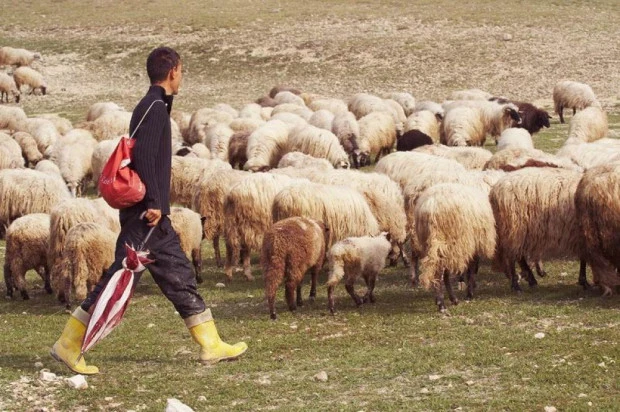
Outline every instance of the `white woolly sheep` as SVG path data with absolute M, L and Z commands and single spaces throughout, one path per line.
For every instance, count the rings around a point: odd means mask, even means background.
M 575 209 L 575 191 L 583 174 L 572 170 L 545 168 L 526 168 L 507 174 L 494 185 L 489 196 L 496 222 L 498 239 L 496 260 L 501 264 L 515 291 L 521 291 L 514 266 L 515 262 L 525 258 L 537 261 L 556 258 L 584 258 L 585 245 L 581 234 Z M 585 265 L 582 265 L 578 282 L 586 288 Z M 536 285 L 536 280 L 531 273 L 526 273 L 530 286 Z
M 572 144 L 577 143 L 592 142 L 605 137 L 608 132 L 608 123 L 607 114 L 599 107 L 588 107 L 574 115 L 570 122 L 567 141 L 564 144 Z
M 376 236 L 350 237 L 336 243 L 330 248 L 328 255 L 329 274 L 327 283 L 328 289 L 328 306 L 330 313 L 334 315 L 334 299 L 333 292 L 336 285 L 341 279 L 345 278 L 345 288 L 357 306 L 367 302 L 375 303 L 374 288 L 379 272 L 383 269 L 391 247 L 388 234 L 384 232 Z M 355 281 L 362 275 L 367 287 L 367 292 L 362 298 L 355 293 L 354 287 Z
M 286 152 L 289 132 L 289 126 L 280 120 L 271 120 L 260 127 L 249 136 L 247 147 L 247 160 L 243 169 L 255 172 L 268 170 L 277 166 L 278 162 Z
M 328 160 L 324 158 L 318 158 L 305 154 L 301 152 L 289 152 L 283 156 L 278 164 L 278 168 L 284 168 L 291 167 L 300 169 L 307 168 L 315 169 L 320 170 L 333 170 L 334 168 L 332 164 Z
M 315 111 L 308 121 L 309 124 L 319 128 L 325 129 L 331 131 L 332 129 L 332 125 L 334 118 L 334 114 L 328 110 L 320 109 L 322 110 Z
M 345 152 L 338 139 L 331 131 L 323 129 L 310 125 L 299 126 L 291 130 L 287 143 L 286 152 L 292 152 L 296 151 L 304 153 L 317 158 L 326 158 L 336 168 L 347 168 L 350 166 L 347 153 Z
M 6 257 L 4 263 L 4 277 L 7 297 L 12 298 L 14 290 L 18 290 L 24 300 L 29 299 L 25 276 L 27 271 L 33 269 L 39 274 L 45 283 L 45 290 L 51 295 L 52 291 L 49 281 L 47 261 L 46 257 L 50 233 L 50 215 L 41 213 L 32 213 L 17 219 L 9 226 L 6 232 Z
M 74 300 L 81 302 L 94 288 L 103 274 L 113 264 L 117 234 L 100 224 L 89 222 L 76 224 L 66 234 L 62 256 L 61 279 L 56 281 L 58 286 L 63 288 L 62 294 L 66 306 L 68 309 Z
M 601 139 L 591 143 L 572 143 L 566 144 L 557 151 L 556 156 L 561 158 L 565 158 L 586 169 L 607 164 L 614 162 L 620 161 L 620 140 L 616 139 Z
M 288 112 L 281 112 L 273 115 L 269 120 L 279 120 L 285 123 L 290 130 L 298 126 L 302 126 L 307 124 L 307 120 L 294 113 Z
M 32 213 L 49 213 L 53 207 L 63 200 L 70 198 L 70 193 L 62 180 L 42 172 L 28 169 L 9 169 L 0 171 L 0 231 L 3 231 L 4 227 L 17 218 Z
M 444 109 L 441 104 L 431 101 L 421 101 L 416 103 L 415 112 L 426 110 L 432 112 L 439 119 L 443 119 L 445 113 Z
M 278 221 L 288 217 L 301 216 L 324 222 L 326 226 L 330 228 L 331 241 L 335 242 L 351 236 L 358 236 L 375 235 L 379 233 L 379 225 L 364 197 L 357 191 L 344 186 L 335 186 L 304 181 L 291 184 L 275 196 L 272 209 L 273 220 Z
M 286 104 L 294 104 L 302 107 L 306 107 L 304 100 L 300 96 L 289 91 L 281 91 L 276 94 L 273 98 L 277 105 Z
M 59 167 L 52 161 L 47 159 L 42 159 L 44 160 L 39 161 L 35 167 L 36 171 L 42 172 L 50 176 L 57 178 L 64 184 L 64 180 L 61 175 Z
M 434 145 L 426 145 L 415 149 L 414 151 L 454 160 L 461 164 L 467 169 L 482 170 L 493 154 L 490 151 L 483 148 L 473 147 L 461 147 L 447 146 L 440 144 L 436 144 Z
M 517 106 L 511 103 L 501 104 L 494 102 L 471 100 L 467 101 L 457 101 L 450 104 L 445 115 L 440 133 L 440 139 L 441 143 L 451 146 L 464 146 L 469 145 L 480 146 L 484 145 L 487 133 L 496 138 L 498 138 L 502 131 L 520 122 L 520 118 Z
M 238 118 L 233 120 L 228 126 L 235 132 L 241 132 L 250 133 L 254 131 L 264 124 L 266 122 L 259 117 L 258 118 L 250 117 L 244 117 L 242 118 Z
M 197 283 L 202 283 L 203 279 L 201 275 L 202 267 L 201 243 L 203 238 L 203 232 L 202 228 L 204 219 L 201 215 L 190 209 L 181 207 L 173 207 L 170 211 L 170 220 L 172 226 L 179 238 L 181 249 L 185 254 L 188 259 L 192 262 Z
M 86 116 L 85 120 L 90 122 L 95 120 L 103 114 L 108 111 L 125 111 L 125 109 L 117 104 L 113 102 L 98 102 L 91 105 L 88 110 Z
M 416 102 L 414 97 L 410 93 L 406 92 L 395 92 L 388 94 L 387 98 L 396 101 L 402 108 L 406 117 L 410 116 L 415 110 L 416 108 Z
M 28 133 L 36 140 L 38 149 L 42 153 L 44 154 L 48 148 L 54 144 L 60 137 L 60 135 L 53 122 L 47 119 L 35 118 L 28 118 L 18 123 L 16 127 L 16 131 L 23 131 Z
M 528 167 L 544 167 L 563 168 L 583 172 L 583 168 L 573 162 L 569 159 L 549 154 L 538 149 L 512 148 L 508 148 L 497 152 L 490 158 L 484 168 L 486 170 L 497 170 L 512 171 Z
M 8 169 L 23 168 L 25 163 L 21 148 L 17 141 L 7 134 L 0 132 L 0 169 Z
M 404 111 L 402 107 L 399 103 L 394 100 L 390 99 L 384 99 L 385 104 L 388 108 L 388 111 L 392 116 L 394 120 L 396 130 L 399 136 L 403 134 L 404 128 L 404 123 L 406 122 L 407 118 Z
M 42 114 L 36 117 L 49 120 L 53 123 L 57 130 L 60 135 L 64 135 L 73 129 L 73 126 L 70 120 L 59 115 L 55 113 L 48 113 Z
M 28 118 L 24 111 L 20 107 L 12 106 L 4 106 L 0 105 L 0 129 L 4 129 L 17 130 L 18 126 L 22 124 Z
M 498 139 L 497 144 L 497 151 L 501 151 L 507 149 L 534 149 L 532 137 L 528 131 L 522 128 L 508 128 L 503 131 Z
M 261 264 L 265 286 L 265 294 L 271 319 L 276 321 L 275 298 L 278 286 L 285 281 L 286 298 L 289 310 L 294 311 L 297 307 L 303 305 L 301 293 L 301 283 L 306 272 L 310 270 L 312 274 L 310 300 L 314 301 L 316 294 L 316 284 L 319 273 L 323 265 L 329 233 L 329 229 L 321 222 L 301 217 L 293 217 L 277 222 L 265 233 L 261 249 Z
M 170 202 L 179 204 L 185 207 L 191 207 L 193 197 L 199 181 L 216 170 L 225 169 L 231 170 L 232 168 L 229 164 L 218 159 L 207 160 L 198 158 L 173 156 L 172 159 L 172 165 L 170 195 Z
M 412 113 L 406 120 L 404 127 L 404 131 L 405 133 L 412 130 L 419 130 L 432 138 L 435 142 L 439 141 L 439 135 L 441 120 L 436 114 L 428 110 L 421 110 Z
M 282 113 L 291 113 L 295 114 L 299 116 L 303 119 L 308 121 L 314 112 L 306 107 L 291 103 L 285 103 L 283 104 L 279 104 L 274 107 L 271 115 L 272 119 L 275 115 Z
M 13 77 L 18 90 L 20 90 L 23 85 L 29 86 L 30 90 L 29 94 L 33 94 L 37 89 L 44 95 L 46 94 L 47 84 L 44 79 L 42 74 L 35 70 L 27 66 L 23 66 L 16 69 L 13 74 Z
M 225 271 L 227 283 L 232 280 L 233 268 L 242 257 L 244 274 L 247 280 L 253 280 L 250 265 L 250 250 L 259 250 L 262 244 L 264 234 L 272 224 L 272 205 L 277 193 L 295 181 L 287 176 L 264 173 L 255 173 L 247 177 L 232 187 L 226 195 L 224 202 L 224 232 L 226 240 L 226 256 Z
M 308 106 L 311 110 L 316 111 L 323 110 L 327 110 L 336 115 L 348 112 L 348 108 L 346 103 L 343 100 L 334 98 L 321 98 L 312 101 Z
M 360 132 L 358 143 L 360 153 L 359 166 L 369 165 L 374 154 L 376 163 L 381 157 L 390 153 L 396 142 L 396 129 L 392 116 L 384 112 L 372 112 L 358 120 Z
M 13 135 L 13 139 L 18 143 L 22 150 L 22 154 L 26 161 L 26 166 L 34 166 L 44 157 L 38 149 L 36 141 L 31 135 L 25 132 L 17 132 Z
M 373 112 L 386 112 L 391 113 L 390 109 L 384 100 L 377 96 L 365 93 L 358 93 L 350 98 L 348 104 L 348 109 L 355 115 L 358 120 L 367 115 Z
M 118 110 L 113 110 L 111 111 L 106 111 L 93 121 L 89 123 L 79 125 L 79 126 L 92 132 L 93 136 L 97 141 L 110 140 L 129 133 L 129 127 L 132 115 L 132 113 Z
M 181 135 L 184 141 L 188 139 L 189 127 L 191 118 L 191 114 L 184 112 L 179 110 L 173 109 L 170 115 L 171 119 L 176 123 L 179 129 Z
M 74 130 L 79 133 L 78 141 L 67 144 L 61 144 L 58 153 L 54 158 L 59 167 L 61 174 L 67 185 L 71 193 L 75 197 L 81 195 L 92 175 L 92 159 L 97 142 L 94 138 L 89 136 L 90 132 L 83 133 L 78 129 Z
M 360 134 L 359 124 L 354 114 L 347 110 L 337 113 L 333 120 L 331 132 L 337 137 L 345 151 L 349 156 L 352 162 L 356 168 L 359 168 L 358 159 L 359 148 L 358 141 Z
M 451 301 L 455 306 L 458 302 L 452 290 L 451 276 L 459 275 L 467 270 L 468 299 L 472 298 L 475 285 L 474 274 L 479 257 L 493 258 L 496 242 L 495 220 L 487 193 L 478 189 L 460 184 L 447 183 L 434 186 L 424 191 L 418 199 L 414 212 L 417 237 L 423 258 L 420 282 L 427 289 L 432 286 L 435 292 L 435 299 L 440 311 L 446 311 L 442 282 L 446 288 Z
M 6 100 L 7 103 L 9 103 L 9 96 L 16 102 L 14 103 L 19 103 L 20 99 L 20 93 L 14 80 L 13 77 L 3 72 L 0 72 L 0 103 Z
M 580 229 L 585 239 L 586 252 L 586 259 L 592 269 L 594 281 L 602 287 L 604 296 L 612 294 L 614 288 L 620 284 L 620 248 L 620 161 L 614 164 L 606 165 L 590 169 L 586 171 L 577 188 L 575 196 L 576 213 L 579 218 Z
M 425 171 L 446 171 L 455 173 L 456 174 L 463 173 L 467 170 L 461 164 L 453 160 L 430 155 L 413 151 L 414 152 L 398 152 L 390 154 L 379 161 L 376 166 L 374 171 L 388 175 L 391 179 L 395 181 L 403 188 L 407 185 L 409 179 L 414 178 Z
M 209 108 L 203 108 L 194 112 L 191 117 L 187 136 L 184 136 L 186 144 L 191 145 L 201 142 L 206 144 L 206 129 L 218 123 L 228 124 L 233 120 L 233 116 L 231 114 Z
M 213 109 L 214 110 L 222 112 L 229 114 L 232 118 L 236 118 L 239 116 L 239 112 L 230 105 L 226 103 L 219 103 L 214 106 Z
M 479 89 L 473 88 L 475 89 L 470 89 L 460 90 L 454 91 L 449 95 L 448 100 L 488 100 L 493 97 L 493 95 L 485 91 Z
M 239 112 L 239 118 L 262 119 L 261 112 L 262 107 L 259 104 L 255 103 L 250 103 L 242 107 L 242 108 Z
M 560 122 L 564 124 L 563 109 L 566 108 L 573 108 L 573 115 L 575 115 L 577 110 L 581 110 L 591 106 L 602 108 L 590 86 L 586 84 L 567 80 L 559 81 L 554 87 L 553 94 L 555 113 L 559 115 Z
M 229 142 L 234 132 L 227 124 L 217 123 L 210 126 L 205 129 L 205 137 L 204 144 L 209 148 L 212 158 L 216 158 L 228 162 L 228 150 Z
M 5 46 L 0 48 L 0 65 L 21 66 L 28 66 L 36 60 L 38 60 L 42 57 L 39 53 L 30 51 L 22 48 L 16 48 Z
M 192 202 L 192 209 L 199 213 L 203 220 L 203 232 L 206 239 L 212 241 L 213 245 L 215 259 L 217 267 L 222 267 L 223 263 L 221 257 L 219 245 L 219 240 L 220 236 L 224 231 L 224 203 L 226 195 L 234 185 L 242 180 L 249 175 L 248 172 L 237 170 L 230 170 L 223 169 L 217 170 L 201 179 L 198 183 Z

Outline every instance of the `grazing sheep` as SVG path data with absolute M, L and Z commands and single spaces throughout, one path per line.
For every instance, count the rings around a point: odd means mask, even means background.
M 9 102 L 9 96 L 11 96 L 15 102 L 15 103 L 19 103 L 20 99 L 20 93 L 14 80 L 12 76 L 2 72 L 0 72 L 0 103 L 2 103 L 5 99 L 8 104 Z
M 483 148 L 473 147 L 461 147 L 447 146 L 439 144 L 427 145 L 415 149 L 415 151 L 454 160 L 456 161 L 468 169 L 482 170 L 493 154 L 489 151 Z
M 17 124 L 14 130 L 27 132 L 36 140 L 38 149 L 42 154 L 60 138 L 60 135 L 53 122 L 47 119 L 35 118 L 27 118 Z
M 52 161 L 47 159 L 42 159 L 44 160 L 39 161 L 35 167 L 35 170 L 57 178 L 64 184 L 64 180 L 61 175 L 59 167 Z
M 299 116 L 307 122 L 313 114 L 312 110 L 309 109 L 305 106 L 301 106 L 296 104 L 290 103 L 282 103 L 284 104 L 279 104 L 274 107 L 271 116 L 272 118 L 276 115 L 280 113 L 291 113 L 295 114 Z
M 252 132 L 235 132 L 230 138 L 228 149 L 228 161 L 233 168 L 243 169 L 247 160 L 247 149 L 249 137 Z
M 358 158 L 359 150 L 358 140 L 360 135 L 360 131 L 358 122 L 353 113 L 349 112 L 347 109 L 336 114 L 333 120 L 331 132 L 338 138 L 340 143 L 356 168 L 359 168 Z
M 35 60 L 39 60 L 41 57 L 39 53 L 20 48 L 14 48 L 7 46 L 3 46 L 5 47 L 0 47 L 0 65 L 19 66 L 28 66 L 32 64 Z
M 261 112 L 262 106 L 256 103 L 249 103 L 243 107 L 239 112 L 239 119 L 251 119 L 262 120 Z
M 0 171 L 0 232 L 7 225 L 17 218 L 32 213 L 49 213 L 53 207 L 63 200 L 70 198 L 70 194 L 64 182 L 56 177 L 38 171 L 27 169 L 9 169 Z
M 343 100 L 334 98 L 321 98 L 312 101 L 308 106 L 311 110 L 315 111 L 323 110 L 327 110 L 336 115 L 348 112 L 348 108 L 346 103 Z
M 432 112 L 437 118 L 439 120 L 443 119 L 445 111 L 442 105 L 436 102 L 430 101 L 422 101 L 416 103 L 415 112 L 423 111 L 424 110 Z
M 450 277 L 458 275 L 467 270 L 468 299 L 472 298 L 475 285 L 474 270 L 479 257 L 492 258 L 495 250 L 496 236 L 494 215 L 486 192 L 466 185 L 449 183 L 430 187 L 421 194 L 417 201 L 414 212 L 417 240 L 421 249 L 422 261 L 421 284 L 427 289 L 432 286 L 435 291 L 435 299 L 440 311 L 446 311 L 442 283 L 446 286 L 451 303 L 459 304 L 452 290 Z
M 528 102 L 518 102 L 513 102 L 518 108 L 521 119 L 521 123 L 516 126 L 527 130 L 532 135 L 539 131 L 544 127 L 549 129 L 550 125 L 549 119 L 551 118 L 547 111 L 536 107 L 529 103 Z
M 521 291 L 514 266 L 515 262 L 525 258 L 536 261 L 557 258 L 584 258 L 585 245 L 580 231 L 575 208 L 575 191 L 583 174 L 572 170 L 548 168 L 526 168 L 507 174 L 493 186 L 489 195 L 497 227 L 497 261 L 503 266 L 505 274 L 511 281 L 511 288 L 516 291 Z M 586 288 L 585 265 L 580 272 L 579 283 Z M 536 279 L 531 274 L 527 276 L 530 286 L 536 285 Z
M 94 147 L 91 160 L 92 180 L 98 189 L 98 184 L 99 178 L 104 167 L 111 155 L 114 151 L 120 141 L 120 137 L 112 140 L 105 140 L 101 141 Z
M 228 126 L 236 133 L 240 132 L 244 132 L 249 134 L 257 129 L 265 123 L 263 119 L 259 117 L 258 118 L 250 117 L 244 117 L 240 118 L 235 118 Z
M 0 129 L 9 129 L 13 131 L 15 130 L 26 121 L 27 117 L 24 111 L 20 107 L 10 106 L 4 106 L 0 105 Z
M 564 144 L 570 144 L 588 142 L 592 142 L 604 138 L 608 132 L 608 122 L 607 115 L 600 107 L 588 107 L 574 115 L 570 122 L 567 141 Z
M 113 102 L 98 102 L 91 105 L 88 110 L 85 118 L 87 122 L 91 122 L 95 120 L 105 113 L 109 111 L 120 111 L 124 112 L 125 110 L 124 108 Z
M 521 121 L 517 107 L 512 103 L 500 104 L 495 102 L 471 100 L 469 101 L 456 101 L 447 106 L 447 111 L 443 121 L 440 136 L 440 143 L 452 146 L 464 146 L 468 145 L 483 146 L 488 133 L 493 137 L 499 137 L 502 131 Z
M 268 96 L 271 98 L 275 98 L 275 97 L 278 93 L 286 91 L 291 93 L 295 95 L 300 95 L 301 91 L 298 89 L 290 86 L 282 85 L 275 85 L 270 91 Z
M 47 256 L 50 273 L 50 282 L 57 295 L 59 301 L 65 303 L 69 297 L 65 296 L 65 284 L 66 276 L 64 272 L 63 257 L 67 235 L 71 228 L 81 223 L 97 223 L 115 233 L 120 233 L 120 223 L 117 211 L 108 206 L 102 198 L 94 199 L 75 198 L 66 200 L 53 207 L 50 213 L 50 238 Z
M 224 232 L 226 240 L 226 254 L 225 273 L 227 282 L 232 281 L 233 267 L 242 257 L 244 274 L 247 280 L 253 280 L 250 265 L 250 250 L 259 250 L 262 244 L 264 234 L 272 224 L 272 205 L 277 193 L 295 181 L 288 176 L 263 173 L 256 173 L 247 177 L 232 187 L 226 195 L 224 202 Z
M 80 302 L 92 291 L 105 271 L 114 263 L 114 254 L 117 237 L 116 233 L 97 223 L 77 223 L 66 234 L 62 256 L 60 274 L 61 278 L 56 281 L 57 287 L 62 288 L 62 294 L 67 309 L 69 309 L 74 300 Z M 75 294 L 71 295 L 74 289 Z
M 384 112 L 372 112 L 358 120 L 360 134 L 358 142 L 360 153 L 360 157 L 359 161 L 360 165 L 370 165 L 372 156 L 375 155 L 375 162 L 378 162 L 381 157 L 390 153 L 396 142 L 396 130 L 393 117 Z
M 202 143 L 195 143 L 195 144 L 191 146 L 191 152 L 195 154 L 197 158 L 206 159 L 211 159 L 211 153 L 209 149 Z
M 322 110 L 315 111 L 308 121 L 309 124 L 319 128 L 325 129 L 331 131 L 334 118 L 335 117 L 333 113 L 327 110 L 321 109 Z
M 497 152 L 507 149 L 534 149 L 534 147 L 531 134 L 527 130 L 523 128 L 508 128 L 503 131 L 498 139 L 497 144 Z
M 41 213 L 32 213 L 17 219 L 11 223 L 6 232 L 6 255 L 4 263 L 4 277 L 7 297 L 12 298 L 14 290 L 18 290 L 24 300 L 29 299 L 25 276 L 27 271 L 33 269 L 41 276 L 45 283 L 45 290 L 51 295 L 52 291 L 49 281 L 47 261 L 47 251 L 50 233 L 50 215 Z
M 614 288 L 620 284 L 620 161 L 613 164 L 592 168 L 586 171 L 578 185 L 575 195 L 575 205 L 581 232 L 585 239 L 586 259 L 592 269 L 594 281 L 602 287 L 604 296 L 611 295 Z
M 323 129 L 310 125 L 299 126 L 291 130 L 287 143 L 286 152 L 301 152 L 317 158 L 326 158 L 336 168 L 349 168 L 350 166 L 347 153 L 345 152 L 338 139 L 331 131 Z
M 118 110 L 109 110 L 111 111 L 106 111 L 93 121 L 85 124 L 76 125 L 92 132 L 93 136 L 97 141 L 112 140 L 123 135 L 128 135 L 132 113 Z
M 184 136 L 185 142 L 190 145 L 201 142 L 208 146 L 209 146 L 206 138 L 206 133 L 208 128 L 218 123 L 221 123 L 227 125 L 233 120 L 233 116 L 231 114 L 209 108 L 201 108 L 193 113 L 190 120 L 189 129 L 186 136 Z
M 230 105 L 226 103 L 218 103 L 220 104 L 216 104 L 213 108 L 213 110 L 220 111 L 228 114 L 232 116 L 232 118 L 236 118 L 239 116 L 239 112 Z
M 299 152 L 290 152 L 284 155 L 278 164 L 278 169 L 290 167 L 300 169 L 309 168 L 319 170 L 323 170 L 325 171 L 334 169 L 333 165 L 326 159 L 322 158 L 318 158 Z
M 74 197 L 81 196 L 87 182 L 92 178 L 92 160 L 95 147 L 97 147 L 97 142 L 88 131 L 80 129 L 75 129 L 65 136 L 67 143 L 58 140 L 51 159 L 55 161 L 61 171 L 61 175 L 65 181 L 71 193 Z
M 485 170 L 496 170 L 513 171 L 527 167 L 544 167 L 561 168 L 579 171 L 584 171 L 581 167 L 568 159 L 552 155 L 537 149 L 515 148 L 507 148 L 497 152 L 492 156 L 484 167 Z
M 431 145 L 434 143 L 432 138 L 428 135 L 418 130 L 413 129 L 406 132 L 401 136 L 397 138 L 396 151 L 410 151 L 423 146 L 427 145 Z
M 276 94 L 273 98 L 278 105 L 285 104 L 294 104 L 302 107 L 306 107 L 304 100 L 297 94 L 284 90 L 286 91 L 281 91 Z
M 336 243 L 330 248 L 328 255 L 329 275 L 327 283 L 328 289 L 328 306 L 330 313 L 334 315 L 334 299 L 333 292 L 336 285 L 341 279 L 345 278 L 345 288 L 357 306 L 367 302 L 375 303 L 374 288 L 378 274 L 385 266 L 386 259 L 391 248 L 388 234 L 384 232 L 376 236 L 350 237 Z M 362 298 L 355 293 L 354 286 L 355 282 L 361 274 L 367 286 L 367 292 Z
M 403 189 L 407 184 L 409 179 L 414 178 L 418 175 L 426 171 L 444 171 L 451 172 L 455 174 L 463 173 L 467 170 L 461 164 L 453 160 L 430 155 L 428 154 L 413 151 L 411 152 L 395 152 L 385 157 L 378 162 L 374 170 L 375 172 L 385 174 L 398 183 Z
M 348 103 L 348 108 L 355 116 L 358 120 L 373 112 L 384 112 L 391 113 L 391 110 L 384 100 L 377 96 L 365 93 L 358 93 L 351 97 Z
M 247 150 L 247 160 L 243 169 L 255 172 L 268 170 L 277 166 L 280 159 L 286 153 L 289 131 L 289 127 L 283 122 L 279 120 L 272 120 L 267 122 L 256 130 L 248 137 Z
M 420 110 L 411 114 L 406 120 L 404 127 L 404 131 L 405 133 L 412 130 L 417 130 L 431 137 L 435 141 L 439 141 L 440 127 L 442 118 L 438 115 L 428 110 Z
M 18 143 L 21 148 L 23 157 L 26 161 L 25 166 L 34 166 L 44 157 L 38 149 L 36 140 L 29 134 L 25 132 L 17 132 L 13 135 L 13 139 Z
M 337 186 L 315 183 L 307 181 L 299 181 L 284 188 L 276 195 L 273 201 L 272 213 L 274 222 L 293 216 L 303 216 L 324 222 L 326 226 L 330 228 L 331 240 L 335 242 L 350 236 L 359 236 L 374 235 L 379 233 L 379 225 L 364 197 L 357 191 L 344 186 Z
M 33 94 L 37 89 L 44 95 L 46 94 L 47 84 L 44 79 L 42 74 L 31 68 L 26 66 L 23 66 L 18 68 L 14 71 L 13 76 L 16 86 L 19 92 L 21 90 L 21 86 L 28 85 L 31 89 L 29 94 Z
M 620 140 L 616 139 L 602 139 L 589 143 L 576 143 L 574 138 L 571 143 L 568 139 L 564 145 L 556 154 L 557 157 L 568 159 L 584 169 L 588 169 L 594 167 L 609 164 L 615 162 L 620 161 Z
M 307 125 L 307 120 L 297 114 L 289 112 L 281 112 L 279 113 L 275 113 L 269 120 L 280 120 L 286 124 L 289 130 L 295 127 L 300 126 Z
M 48 113 L 42 114 L 36 117 L 49 120 L 53 123 L 57 130 L 60 135 L 64 135 L 73 129 L 73 125 L 70 120 L 59 115 L 55 113 Z
M 192 202 L 192 209 L 199 213 L 203 220 L 203 231 L 205 239 L 212 240 L 216 264 L 219 268 L 223 266 L 220 252 L 219 243 L 220 236 L 224 231 L 224 203 L 226 195 L 234 185 L 248 176 L 248 173 L 240 170 L 230 170 L 223 169 L 217 170 L 201 179 L 198 183 Z
M 217 123 L 205 129 L 205 137 L 204 144 L 209 148 L 212 158 L 216 158 L 226 162 L 228 161 L 229 142 L 234 132 L 227 124 Z
M 561 123 L 565 123 L 563 115 L 563 108 L 573 108 L 573 115 L 575 115 L 577 110 L 581 110 L 591 106 L 602 108 L 590 86 L 586 84 L 567 80 L 559 81 L 554 87 L 553 94 L 555 113 L 559 115 L 560 121 Z
M 173 228 L 179 238 L 181 249 L 192 263 L 194 268 L 197 283 L 202 283 L 203 281 L 201 274 L 202 268 L 202 264 L 201 243 L 204 236 L 202 230 L 204 219 L 201 215 L 190 209 L 181 207 L 172 207 L 169 216 Z
M 302 217 L 291 217 L 274 223 L 264 236 L 262 245 L 260 258 L 265 284 L 265 294 L 268 304 L 269 313 L 272 320 L 277 320 L 275 308 L 275 297 L 277 289 L 281 283 L 285 281 L 286 298 L 289 310 L 294 311 L 297 307 L 303 305 L 301 293 L 301 283 L 307 271 L 311 270 L 312 275 L 311 288 L 309 298 L 313 302 L 316 296 L 316 284 L 319 273 L 323 265 L 329 233 L 329 229 L 321 222 Z
M 22 150 L 20 146 L 12 137 L 0 131 L 0 169 L 8 169 L 23 168 L 25 163 L 24 158 L 22 155 Z
M 454 91 L 449 95 L 448 100 L 486 100 L 490 99 L 493 95 L 485 91 L 479 89 L 473 88 L 475 89 L 469 89 Z
M 191 114 L 179 110 L 173 109 L 170 114 L 171 120 L 175 122 L 177 125 L 184 141 L 188 138 L 189 127 L 191 119 Z
M 277 102 L 272 98 L 268 96 L 263 96 L 259 98 L 254 102 L 262 107 L 268 107 L 272 108 L 276 106 Z
M 192 203 L 192 199 L 199 181 L 207 176 L 211 173 L 217 170 L 226 169 L 231 170 L 232 168 L 229 164 L 218 159 L 207 160 L 198 158 L 188 157 L 172 156 L 172 171 L 171 176 L 170 199 L 170 203 L 177 203 L 185 207 L 190 207 Z
M 401 106 L 406 116 L 410 116 L 414 112 L 416 108 L 416 102 L 414 97 L 410 93 L 404 92 L 396 92 L 388 94 L 387 98 L 395 101 Z

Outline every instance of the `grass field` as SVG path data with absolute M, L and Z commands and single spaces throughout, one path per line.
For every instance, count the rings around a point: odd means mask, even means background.
M 32 300 L 0 300 L 0 411 L 164 410 L 167 398 L 175 397 L 198 411 L 207 410 L 478 410 L 543 411 L 547 405 L 562 410 L 620 410 L 620 301 L 617 295 L 602 299 L 597 291 L 583 291 L 576 285 L 578 262 L 545 262 L 549 276 L 539 280 L 540 286 L 513 295 L 505 278 L 485 264 L 481 267 L 476 300 L 449 307 L 449 316 L 438 314 L 430 293 L 408 286 L 408 268 L 386 268 L 376 288 L 377 303 L 356 308 L 341 284 L 337 289 L 335 317 L 326 308 L 326 287 L 319 287 L 317 301 L 289 314 L 281 291 L 277 299 L 278 321 L 270 321 L 263 297 L 262 276 L 254 259 L 255 282 L 246 282 L 239 273 L 227 288 L 216 288 L 224 273 L 214 265 L 212 248 L 204 243 L 204 283 L 198 287 L 214 313 L 220 333 L 227 341 L 246 340 L 250 349 L 240 361 L 206 367 L 196 362 L 198 351 L 182 322 L 148 275 L 143 277 L 122 326 L 87 355 L 88 361 L 100 367 L 102 374 L 88 378 L 89 388 L 83 392 L 70 389 L 62 382 L 40 382 L 38 363 L 65 378 L 72 375 L 47 355 L 68 317 L 60 304 L 43 292 L 41 280 L 32 272 L 28 277 Z M 26 96 L 21 104 L 28 114 L 52 112 L 80 121 L 93 101 L 114 100 L 130 110 L 148 86 L 143 69 L 144 56 L 155 45 L 168 44 L 179 49 L 187 66 L 184 84 L 174 106 L 189 111 L 223 101 L 239 107 L 267 92 L 275 83 L 289 83 L 311 92 L 343 98 L 357 92 L 411 91 L 419 100 L 443 100 L 451 90 L 474 87 L 551 108 L 551 91 L 557 79 L 570 78 L 591 84 L 610 115 L 610 137 L 620 137 L 620 73 L 618 66 L 619 11 L 615 0 L 538 2 L 531 0 L 508 2 L 481 0 L 457 3 L 445 0 L 401 2 L 393 1 L 185 1 L 182 6 L 170 0 L 137 1 L 7 0 L 0 3 L 0 44 L 35 49 L 44 55 L 38 67 L 48 78 L 49 94 L 43 97 Z M 554 119 L 550 128 L 535 136 L 536 147 L 554 153 L 562 144 L 568 130 Z M 328 373 L 326 383 L 313 379 L 321 371 Z M 0 263 L 4 264 L 4 241 L 0 241 Z

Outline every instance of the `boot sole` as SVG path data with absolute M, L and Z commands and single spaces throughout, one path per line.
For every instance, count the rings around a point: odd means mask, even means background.
M 225 357 L 208 360 L 200 360 L 201 363 L 207 365 L 213 365 L 218 363 L 222 361 L 234 361 L 236 360 L 246 352 L 248 348 L 245 348 L 243 352 L 242 352 L 237 355 L 230 357 Z
M 64 364 L 72 371 L 78 374 L 85 375 L 94 375 L 99 373 L 100 372 L 90 373 L 82 372 L 75 369 L 68 363 L 57 355 L 52 347 L 49 352 L 52 357 L 53 358 L 57 361 Z

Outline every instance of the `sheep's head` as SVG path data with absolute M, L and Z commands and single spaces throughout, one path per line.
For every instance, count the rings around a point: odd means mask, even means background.
M 522 120 L 517 107 L 513 104 L 507 104 L 504 108 L 504 114 L 508 116 L 513 122 L 513 126 L 521 124 Z
M 338 169 L 348 169 L 350 168 L 350 164 L 348 160 L 349 159 L 340 159 L 340 160 L 336 162 L 335 168 Z

